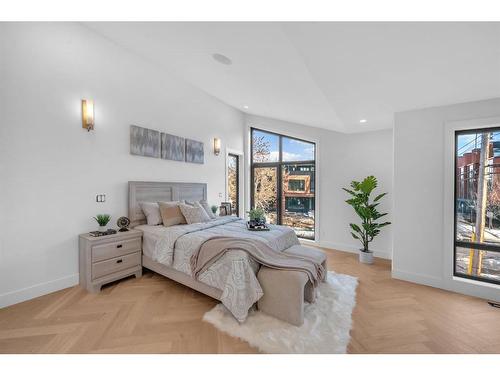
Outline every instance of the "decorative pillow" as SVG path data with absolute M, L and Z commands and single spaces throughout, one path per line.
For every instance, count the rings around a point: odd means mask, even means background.
M 203 207 L 197 202 L 194 202 L 194 207 L 186 204 L 179 204 L 180 209 L 186 220 L 188 224 L 192 224 L 197 223 L 210 221 L 210 218 Z
M 160 208 L 158 204 L 159 203 L 151 202 L 139 202 L 139 206 L 140 206 L 143 212 L 146 217 L 147 223 L 147 225 L 157 225 L 162 224 L 162 218 L 160 212 Z
M 163 225 L 167 227 L 180 224 L 186 224 L 186 221 L 179 207 L 182 203 L 178 201 L 173 201 L 171 202 L 158 202 L 159 207 L 161 216 L 162 217 Z
M 201 205 L 209 217 L 211 219 L 215 219 L 216 217 L 214 213 L 213 213 L 211 209 L 208 205 L 207 201 L 203 200 L 201 200 L 198 202 L 185 201 L 185 204 L 192 206 L 196 206 L 196 204 L 197 204 Z
M 199 203 L 204 209 L 208 215 L 211 219 L 215 219 L 216 217 L 216 216 L 212 211 L 207 202 L 208 201 L 202 200 L 200 200 Z

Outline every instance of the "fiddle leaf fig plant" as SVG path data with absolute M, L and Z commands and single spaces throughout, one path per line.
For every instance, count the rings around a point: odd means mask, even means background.
M 362 182 L 352 181 L 349 189 L 343 188 L 351 197 L 345 202 L 353 207 L 354 210 L 361 220 L 361 224 L 350 223 L 351 233 L 353 237 L 361 242 L 363 247 L 361 251 L 369 253 L 369 243 L 380 233 L 380 229 L 392 223 L 388 222 L 376 222 L 388 213 L 380 213 L 377 209 L 379 202 L 387 193 L 379 194 L 371 201 L 371 193 L 377 188 L 377 179 L 373 176 L 368 176 Z

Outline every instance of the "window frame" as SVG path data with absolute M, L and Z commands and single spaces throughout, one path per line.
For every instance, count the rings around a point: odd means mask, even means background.
M 453 163 L 454 169 L 453 173 L 454 187 L 454 201 L 453 206 L 454 206 L 453 229 L 453 277 L 468 279 L 478 281 L 485 283 L 500 285 L 500 280 L 497 280 L 460 273 L 457 272 L 457 247 L 466 249 L 479 250 L 477 251 L 483 250 L 493 252 L 500 253 L 500 245 L 494 245 L 482 243 L 476 243 L 457 240 L 457 216 L 458 206 L 457 202 L 458 192 L 457 176 L 458 146 L 458 137 L 461 135 L 489 132 L 489 133 L 500 132 L 500 127 L 495 127 L 474 128 L 463 130 L 455 130 L 454 133 L 455 137 L 454 148 L 454 159 Z M 467 168 L 469 174 L 471 173 L 470 168 Z M 470 184 L 470 180 L 466 183 Z
M 254 172 L 256 168 L 276 168 L 277 174 L 277 196 L 276 221 L 279 226 L 282 222 L 282 213 L 283 209 L 281 204 L 283 196 L 283 191 L 282 176 L 283 166 L 292 165 L 313 165 L 314 169 L 314 186 L 317 186 L 316 176 L 317 176 L 316 162 L 317 156 L 317 146 L 316 142 L 282 134 L 267 130 L 254 127 L 250 127 L 250 209 L 254 208 Z M 254 162 L 253 143 L 253 137 L 254 131 L 270 134 L 278 137 L 278 161 L 274 162 Z M 307 143 L 314 146 L 314 150 L 313 154 L 314 160 L 294 161 L 283 161 L 283 138 L 291 139 Z M 317 226 L 316 224 L 317 218 L 315 214 L 314 221 L 314 238 L 310 241 L 316 241 L 318 237 L 318 233 L 316 233 Z M 317 212 L 316 201 L 316 191 L 314 191 L 314 206 L 315 212 Z

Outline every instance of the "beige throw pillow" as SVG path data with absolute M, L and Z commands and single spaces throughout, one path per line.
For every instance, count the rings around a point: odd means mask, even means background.
M 186 204 L 179 204 L 180 209 L 186 220 L 188 224 L 192 224 L 197 223 L 210 221 L 210 218 L 203 207 L 201 206 L 199 202 L 194 202 L 194 207 Z
M 158 202 L 163 223 L 163 225 L 167 227 L 180 224 L 186 224 L 186 220 L 181 211 L 179 207 L 180 202 L 176 201 L 170 202 Z

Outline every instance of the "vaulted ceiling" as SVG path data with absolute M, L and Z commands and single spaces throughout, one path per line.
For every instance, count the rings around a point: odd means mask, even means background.
M 299 23 L 221 23 L 181 23 L 159 22 L 129 23 L 125 22 L 84 23 L 87 27 L 173 73 L 226 103 L 245 112 L 343 132 L 358 132 L 392 127 L 394 112 L 418 108 L 500 97 L 500 23 Z M 218 53 L 228 57 L 232 62 L 229 66 L 216 61 L 212 55 Z

